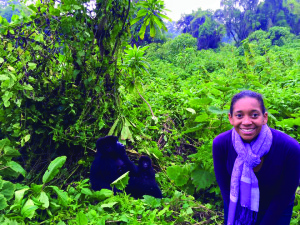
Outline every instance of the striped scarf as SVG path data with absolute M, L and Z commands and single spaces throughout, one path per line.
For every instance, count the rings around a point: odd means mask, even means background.
M 258 136 L 255 140 L 250 143 L 243 142 L 239 134 L 233 128 L 232 133 L 232 141 L 234 148 L 238 155 L 235 161 L 231 176 L 230 195 L 230 199 L 228 217 L 228 221 L 227 225 L 251 225 L 255 224 L 259 207 L 259 192 L 258 181 L 252 169 L 261 163 L 260 158 L 269 152 L 272 142 L 272 134 L 270 129 L 267 125 L 263 125 L 261 130 Z

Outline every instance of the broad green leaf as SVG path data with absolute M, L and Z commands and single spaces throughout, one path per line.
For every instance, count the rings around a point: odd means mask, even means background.
M 29 70 L 34 70 L 36 68 L 37 64 L 35 63 L 33 63 L 29 62 L 28 64 Z
M 73 8 L 76 10 L 80 10 L 82 8 L 78 5 L 73 5 Z
M 161 205 L 161 199 L 156 199 L 155 197 L 147 195 L 144 195 L 143 198 L 144 198 L 144 202 L 148 205 L 154 208 L 160 207 Z
M 83 51 L 79 51 L 78 54 L 79 56 L 83 57 L 85 54 L 85 52 Z
M 66 156 L 60 156 L 62 157 L 58 157 L 50 163 L 50 164 L 42 179 L 44 184 L 49 182 L 50 181 L 59 173 L 59 169 L 63 166 L 66 160 Z
M 4 61 L 4 59 L 0 57 L 0 63 L 3 63 Z
M 24 90 L 30 90 L 28 91 L 33 90 L 33 87 L 29 84 L 25 84 L 22 86 Z
M 76 216 L 76 219 L 77 225 L 86 225 L 88 224 L 88 220 L 86 216 L 83 212 L 79 212 Z
M 131 132 L 128 126 L 123 126 L 121 133 L 121 140 L 125 140 L 128 139 L 134 142 L 134 140 L 133 140 Z
M 128 184 L 129 178 L 129 171 L 125 173 L 118 178 L 116 180 L 112 182 L 110 186 L 113 187 L 114 185 L 117 189 L 121 190 L 124 190 L 127 184 Z
M 178 165 L 174 165 L 176 166 L 172 166 L 168 167 L 166 171 L 168 176 L 173 180 L 175 180 L 177 178 L 178 174 L 181 170 L 181 167 Z
M 196 114 L 196 111 L 194 109 L 190 108 L 187 108 L 185 109 L 193 114 Z
M 40 194 L 39 199 L 38 197 L 39 202 L 41 202 L 43 207 L 46 208 L 50 207 L 49 206 L 49 198 L 45 192 L 43 190 Z
M 163 22 L 158 19 L 155 15 L 151 15 L 153 16 L 151 17 L 157 26 L 161 29 L 163 25 Z
M 26 189 L 20 189 L 22 190 L 15 191 L 15 204 L 21 204 L 21 202 L 23 199 L 26 192 L 27 190 L 28 192 L 29 188 L 24 188 Z
M 6 145 L 10 146 L 11 144 L 10 140 L 7 138 L 3 139 L 1 139 L 0 142 L 0 150 L 3 150 L 5 146 L 8 146 Z
M 114 195 L 112 194 L 114 194 L 112 190 L 104 189 L 102 189 L 99 191 L 94 192 L 93 196 L 99 201 L 101 201 L 110 197 Z
M 203 129 L 203 123 L 200 123 L 198 124 L 194 127 L 189 128 L 185 131 L 182 132 L 182 134 L 191 133 L 195 132 L 199 130 Z
M 36 195 L 41 193 L 43 189 L 44 184 L 43 186 L 43 184 L 38 185 L 33 183 L 31 185 L 31 191 Z
M 202 114 L 201 114 L 195 118 L 194 122 L 202 122 L 207 121 L 208 117 L 209 116 L 205 113 L 204 113 Z
M 13 95 L 13 93 L 8 91 L 6 91 L 4 95 L 2 97 L 4 104 L 5 107 L 9 107 L 10 105 L 10 100 Z
M 215 114 L 228 114 L 228 110 L 222 110 L 214 106 L 210 106 L 208 109 L 209 111 Z
M 220 91 L 225 92 L 232 90 L 232 87 L 227 87 L 219 86 L 215 86 L 213 87 Z
M 66 207 L 68 206 L 69 198 L 67 192 L 64 191 L 59 189 L 57 186 L 48 186 L 51 188 L 55 191 L 58 196 L 58 201 L 59 199 L 60 204 Z
M 2 156 L 7 157 L 12 157 L 10 158 L 15 157 L 16 157 L 21 155 L 18 150 L 17 150 L 14 148 L 10 146 L 5 146 L 4 149 L 4 155 Z
M 92 191 L 90 189 L 86 188 L 82 188 L 81 193 L 87 195 L 93 195 Z
M 165 19 L 170 21 L 171 23 L 172 19 L 165 15 L 160 13 L 156 13 L 157 15 Z
M 30 140 L 30 136 L 32 135 L 28 134 L 24 137 L 25 142 L 28 142 Z
M 8 77 L 10 76 L 5 75 L 0 75 L 0 81 L 7 80 L 11 79 Z M 1 62 L 1 57 L 0 60 Z
M 279 113 L 277 110 L 271 109 L 266 110 L 268 111 L 268 113 L 276 114 L 280 114 Z
M 170 209 L 170 205 L 166 205 L 168 206 L 164 206 L 164 209 L 159 211 L 160 212 L 156 215 L 159 217 L 165 214 L 169 211 L 170 211 L 169 207 Z
M 142 17 L 146 15 L 149 11 L 146 9 L 142 9 L 138 11 L 137 16 L 138 17 Z
M 8 206 L 7 201 L 4 195 L 0 193 L 0 210 L 2 210 L 6 208 Z
M 212 184 L 213 184 L 215 180 L 215 176 L 209 172 L 204 170 L 201 168 L 197 168 L 192 172 L 191 176 L 192 178 L 192 182 L 195 186 L 197 190 L 208 187 Z
M 15 21 L 19 19 L 19 15 L 15 14 L 11 17 L 11 21 Z
M 12 183 L 8 181 L 3 181 L 3 183 L 2 187 L 0 191 L 0 195 L 1 193 L 6 199 L 8 201 L 13 197 L 15 189 L 15 185 Z
M 25 177 L 26 176 L 26 172 L 21 165 L 14 161 L 11 161 L 7 163 L 7 167 L 8 166 L 14 171 L 21 174 Z
M 150 37 L 154 38 L 156 33 L 155 27 L 152 19 L 150 22 Z
M 38 12 L 38 10 L 34 4 L 32 4 L 27 7 L 35 12 Z
M 29 219 L 33 218 L 34 215 L 36 210 L 38 209 L 38 206 L 34 205 L 34 202 L 30 199 L 28 199 L 26 203 L 24 205 L 21 210 L 21 215 L 26 218 L 30 218 Z
M 117 202 L 110 202 L 106 204 L 103 204 L 102 203 L 101 208 L 113 208 L 114 206 L 115 205 L 119 203 Z
M 12 51 L 13 50 L 13 46 L 12 43 L 9 42 L 7 45 L 7 49 L 8 51 Z M 8 68 L 9 70 L 14 71 L 15 69 L 9 65 Z
M 130 21 L 130 25 L 132 26 L 133 25 L 139 21 L 144 17 L 142 15 L 141 17 L 137 17 L 134 19 Z
M 280 121 L 278 121 L 277 120 L 276 125 L 279 125 L 283 127 L 287 126 L 290 127 L 296 126 L 300 126 L 300 118 L 295 118 L 297 119 L 291 118 L 287 118 L 289 119 L 284 119 Z
M 271 118 L 277 122 L 278 121 L 274 115 L 272 113 L 268 111 L 268 115 L 270 119 Z
M 117 119 L 114 123 L 109 132 L 108 135 L 113 135 L 117 125 L 118 125 L 119 121 L 119 118 L 117 118 Z
M 189 178 L 188 171 L 187 167 L 181 167 L 177 165 L 173 166 L 171 166 L 167 168 L 167 174 L 171 179 L 175 181 L 176 185 L 181 186 L 185 185 L 188 182 Z
M 141 28 L 139 32 L 140 39 L 143 40 L 144 38 L 145 33 L 147 25 L 146 26 L 147 19 L 146 22 L 143 23 Z
M 204 105 L 209 105 L 212 101 L 212 99 L 208 98 L 195 98 L 191 100 L 190 101 L 190 105 L 193 106 L 197 107 L 198 106 L 199 108 L 199 104 L 201 107 L 202 105 L 206 106 Z

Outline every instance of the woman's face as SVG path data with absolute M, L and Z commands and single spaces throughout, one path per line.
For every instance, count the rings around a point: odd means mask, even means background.
M 249 97 L 245 97 L 240 99 L 233 105 L 233 114 L 228 113 L 229 120 L 231 124 L 244 141 L 249 142 L 251 142 L 260 132 L 262 128 L 262 126 L 266 124 L 268 119 L 268 114 L 266 111 L 263 115 L 260 105 L 259 101 L 257 99 Z

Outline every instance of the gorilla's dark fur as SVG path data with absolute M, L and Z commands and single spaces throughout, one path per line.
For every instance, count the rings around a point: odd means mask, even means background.
M 135 171 L 136 167 L 133 162 L 131 162 L 126 154 L 125 148 L 122 144 L 118 142 L 118 138 L 114 136 L 108 136 L 103 138 L 98 139 L 96 144 L 97 150 L 96 154 L 95 159 L 92 164 L 90 174 L 90 180 L 93 190 L 99 190 L 104 188 L 107 189 L 111 189 L 110 184 L 123 174 L 129 171 Z
M 155 179 L 155 173 L 152 167 L 152 163 L 150 158 L 147 156 L 141 156 L 139 160 L 138 166 L 136 172 L 130 178 L 129 183 L 125 190 L 127 194 L 131 194 L 132 197 L 137 198 L 142 198 L 144 194 L 145 195 L 150 195 L 157 198 L 162 198 L 162 194 L 161 191 L 158 186 Z
M 104 188 L 111 190 L 110 184 L 123 174 L 129 171 L 129 175 L 130 177 L 128 185 L 125 190 L 127 194 L 131 194 L 135 198 L 141 198 L 145 195 L 151 195 L 157 198 L 162 198 L 162 194 L 155 180 L 155 173 L 152 167 L 151 159 L 146 156 L 141 156 L 139 160 L 138 166 L 131 162 L 126 154 L 125 147 L 119 142 L 117 136 L 109 136 L 98 139 L 96 144 L 97 150 L 96 154 L 95 159 L 92 164 L 90 174 L 90 180 L 92 187 L 92 189 L 96 191 Z

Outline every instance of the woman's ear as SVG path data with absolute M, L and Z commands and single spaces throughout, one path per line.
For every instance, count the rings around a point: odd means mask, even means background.
M 268 114 L 266 111 L 263 116 L 263 123 L 264 125 L 267 124 L 268 118 Z

